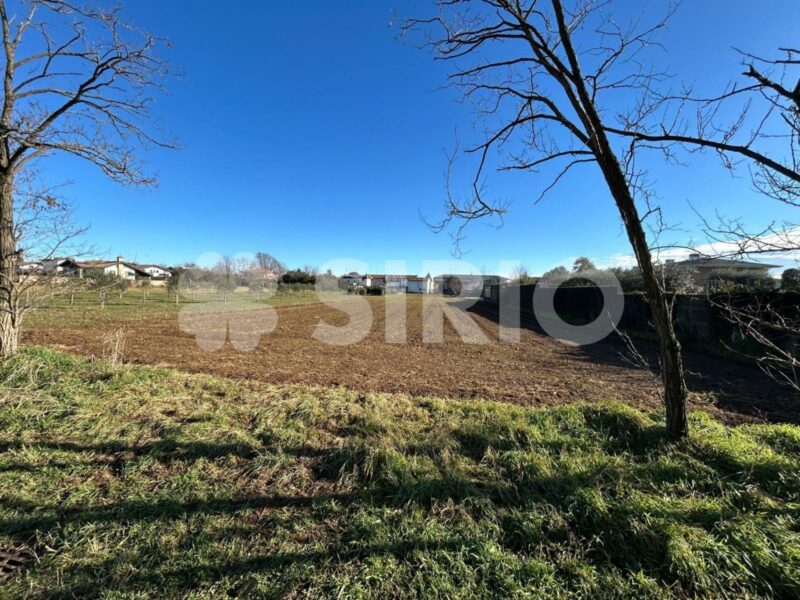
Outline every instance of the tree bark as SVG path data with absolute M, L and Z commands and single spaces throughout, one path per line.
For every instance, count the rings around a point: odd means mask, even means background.
M 0 317 L 0 358 L 9 358 L 13 356 L 17 353 L 19 346 L 19 329 L 13 321 L 13 315 L 4 312 Z
M 19 329 L 18 308 L 15 296 L 15 281 L 18 258 L 13 223 L 13 177 L 7 172 L 0 175 L 0 357 L 9 357 L 15 355 L 18 349 Z
M 634 249 L 643 278 L 647 300 L 650 306 L 660 348 L 661 372 L 666 412 L 666 428 L 669 435 L 676 437 L 685 437 L 688 433 L 686 406 L 688 391 L 684 380 L 681 347 L 676 335 L 673 324 L 670 304 L 653 265 L 652 258 L 634 201 L 630 194 L 627 184 L 623 187 L 611 182 L 605 175 L 624 223 L 631 244 Z
M 688 394 L 683 375 L 681 348 L 673 327 L 671 309 L 665 293 L 654 267 L 647 239 L 629 183 L 608 138 L 601 116 L 587 88 L 565 19 L 565 13 L 560 0 L 552 0 L 560 36 L 569 64 L 569 71 L 555 77 L 561 82 L 589 135 L 587 142 L 602 172 L 620 214 L 643 277 L 646 297 L 650 306 L 659 343 L 666 415 L 666 430 L 669 435 L 679 438 L 688 435 L 688 425 L 686 415 L 686 403 Z M 570 84 L 574 85 L 575 95 L 570 94 Z
M 12 128 L 12 115 L 15 96 L 13 81 L 15 69 L 15 49 L 9 26 L 9 21 L 4 2 L 0 0 L 0 24 L 4 56 L 6 64 L 3 70 L 3 101 L 0 116 L 0 187 L 0 358 L 12 357 L 18 351 L 19 325 L 18 305 L 15 297 L 18 256 L 17 241 L 15 237 L 13 196 L 14 178 L 14 168 L 12 164 L 8 135 Z
M 653 265 L 652 257 L 635 203 L 621 167 L 608 146 L 607 151 L 600 154 L 605 157 L 599 164 L 619 211 L 643 277 L 646 298 L 650 306 L 659 344 L 661 365 L 661 374 L 664 392 L 664 400 L 666 411 L 666 429 L 669 435 L 679 438 L 684 437 L 688 434 L 688 425 L 686 413 L 686 402 L 688 393 L 683 374 L 681 347 L 676 335 L 673 324 L 670 304 Z

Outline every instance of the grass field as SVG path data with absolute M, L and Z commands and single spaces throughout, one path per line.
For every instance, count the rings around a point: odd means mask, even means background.
M 29 328 L 45 328 L 62 326 L 65 322 L 80 327 L 102 326 L 119 322 L 142 320 L 174 319 L 182 307 L 192 303 L 192 297 L 187 294 L 179 295 L 179 303 L 175 302 L 175 295 L 162 287 L 130 288 L 122 292 L 105 292 L 102 302 L 100 292 L 83 289 L 50 298 L 40 307 L 30 313 L 27 324 Z M 310 304 L 319 302 L 320 294 L 310 291 L 294 291 L 290 292 L 277 292 L 273 295 L 260 300 L 263 304 L 277 307 Z M 336 297 L 342 294 L 322 293 L 328 297 Z
M 692 414 L 690 440 L 671 446 L 662 437 L 661 416 L 617 404 L 563 406 L 533 409 L 492 402 L 462 401 L 230 380 L 143 366 L 117 366 L 40 348 L 28 348 L 0 369 L 0 549 L 21 548 L 21 567 L 0 584 L 0 598 L 221 598 L 381 598 L 482 597 L 545 598 L 798 597 L 800 587 L 800 428 L 787 425 L 724 425 L 701 413 Z

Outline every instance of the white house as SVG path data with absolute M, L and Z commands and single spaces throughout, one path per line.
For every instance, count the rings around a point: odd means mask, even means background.
M 78 261 L 72 258 L 52 258 L 39 261 L 26 261 L 17 266 L 17 270 L 20 275 L 27 275 L 72 278 L 83 278 L 93 272 L 101 272 L 106 275 L 113 276 L 130 281 L 141 280 L 147 280 L 156 285 L 164 285 L 164 282 L 172 276 L 172 272 L 167 268 L 156 265 L 140 265 L 126 261 L 121 256 L 114 260 L 98 260 Z
M 408 293 L 431 294 L 434 290 L 434 280 L 429 273 L 425 277 L 420 277 L 415 275 L 407 277 L 407 286 L 406 291 Z
M 120 279 L 124 279 L 132 282 L 138 278 L 151 278 L 150 274 L 140 268 L 137 264 L 125 262 L 124 257 L 119 256 L 115 261 L 94 260 L 75 263 L 79 269 L 78 277 L 84 277 L 87 270 L 97 270 L 102 272 L 107 275 L 115 276 Z
M 424 277 L 420 277 L 416 275 L 365 274 L 362 279 L 362 283 L 365 287 L 374 289 L 377 288 L 383 289 L 385 293 L 432 293 L 434 288 L 434 280 L 429 274 Z
M 384 290 L 386 294 L 401 293 L 406 293 L 408 286 L 408 275 L 384 275 Z
M 386 275 L 365 274 L 361 279 L 363 286 L 369 288 L 384 288 L 386 281 Z
M 145 272 L 150 275 L 154 279 L 167 279 L 172 276 L 172 272 L 168 269 L 157 265 L 136 265 L 138 269 Z
M 28 261 L 20 263 L 17 267 L 17 269 L 20 274 L 29 274 L 34 272 L 39 271 L 43 268 L 43 263 L 40 261 Z

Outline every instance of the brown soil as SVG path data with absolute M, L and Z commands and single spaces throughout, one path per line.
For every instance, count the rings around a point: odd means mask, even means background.
M 635 366 L 625 345 L 612 339 L 585 347 L 568 346 L 530 327 L 522 329 L 520 344 L 499 344 L 497 325 L 490 310 L 474 307 L 465 313 L 465 306 L 451 302 L 462 318 L 471 318 L 485 336 L 486 343 L 463 342 L 450 322 L 445 322 L 443 343 L 423 343 L 422 298 L 407 297 L 407 343 L 386 343 L 384 299 L 371 299 L 373 324 L 365 340 L 346 346 L 330 345 L 311 338 L 316 326 L 322 320 L 335 326 L 349 322 L 344 312 L 322 304 L 278 308 L 278 326 L 251 351 L 238 351 L 229 344 L 214 353 L 199 348 L 194 336 L 181 330 L 176 317 L 121 322 L 82 328 L 60 327 L 27 331 L 23 339 L 28 343 L 42 344 L 94 356 L 104 355 L 104 337 L 112 328 L 126 331 L 124 357 L 129 362 L 168 365 L 184 370 L 238 378 L 250 378 L 275 383 L 297 383 L 328 386 L 339 385 L 362 391 L 382 391 L 455 398 L 486 398 L 533 406 L 578 401 L 617 400 L 647 409 L 660 406 L 654 376 L 646 369 Z M 687 378 L 692 394 L 692 408 L 708 410 L 730 422 L 751 419 L 800 422 L 800 402 L 753 367 L 720 357 L 686 354 Z M 653 343 L 637 342 L 640 352 L 655 365 Z

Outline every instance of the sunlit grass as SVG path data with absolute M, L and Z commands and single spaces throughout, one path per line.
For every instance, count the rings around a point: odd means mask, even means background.
M 0 547 L 33 547 L 39 559 L 0 586 L 1 597 L 375 597 L 547 598 L 796 597 L 800 594 L 800 428 L 784 425 L 727 427 L 702 414 L 691 415 L 691 439 L 675 445 L 662 438 L 662 417 L 615 404 L 529 409 L 499 403 L 454 401 L 225 380 L 148 367 L 115 366 L 30 347 L 0 368 Z

